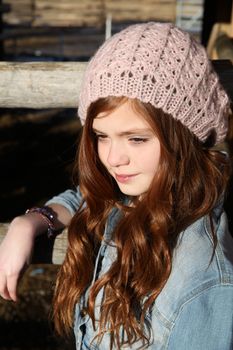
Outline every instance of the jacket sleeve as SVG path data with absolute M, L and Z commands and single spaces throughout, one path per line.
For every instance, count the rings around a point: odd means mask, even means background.
M 72 189 L 67 190 L 64 192 L 51 198 L 50 200 L 46 202 L 46 205 L 55 204 L 59 204 L 63 206 L 67 209 L 68 209 L 72 216 L 73 216 L 81 204 L 82 202 L 82 196 L 79 188 L 78 186 L 76 190 L 70 190 Z
M 167 349 L 172 350 L 233 350 L 233 284 L 225 284 L 211 287 L 203 291 L 198 295 L 190 299 L 184 304 L 175 321 L 169 337 Z

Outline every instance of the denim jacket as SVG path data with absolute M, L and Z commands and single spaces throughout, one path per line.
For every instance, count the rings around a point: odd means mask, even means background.
M 212 261 L 213 246 L 209 216 L 200 218 L 180 234 L 174 253 L 172 263 L 172 271 L 166 284 L 154 303 L 152 309 L 148 312 L 147 319 L 151 326 L 152 333 L 149 350 L 228 350 L 233 349 L 233 241 L 228 231 L 226 216 L 221 205 L 214 209 L 213 214 L 214 227 L 218 241 Z M 82 315 L 81 311 L 87 300 L 89 288 L 76 306 L 74 318 L 74 331 L 76 339 L 76 349 L 89 349 L 110 350 L 110 338 L 106 332 L 100 344 L 92 340 L 98 332 L 93 329 L 91 320 L 88 315 Z M 120 216 L 118 209 L 113 209 L 106 225 L 103 239 L 97 258 L 92 283 L 99 277 L 107 271 L 116 257 L 116 249 L 113 241 L 110 245 L 105 242 L 111 239 L 111 234 Z M 81 196 L 79 191 L 69 190 L 55 197 L 46 204 L 56 203 L 63 204 L 73 215 L 80 204 Z M 101 290 L 97 296 L 95 317 L 98 321 L 103 291 Z M 122 349 L 138 349 L 142 344 L 138 342 L 129 347 L 122 347 Z

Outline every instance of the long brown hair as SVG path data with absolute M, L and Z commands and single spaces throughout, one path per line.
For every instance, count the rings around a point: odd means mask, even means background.
M 224 155 L 202 144 L 186 127 L 168 115 L 150 105 L 133 99 L 109 97 L 97 101 L 90 106 L 81 141 L 74 173 L 79 175 L 79 185 L 85 202 L 73 217 L 68 232 L 68 248 L 65 260 L 59 271 L 54 296 L 54 316 L 56 329 L 60 333 L 68 333 L 73 323 L 74 307 L 91 282 L 98 248 L 102 239 L 107 218 L 113 207 L 119 207 L 122 212 L 122 217 L 113 233 L 113 237 L 117 252 L 116 260 L 105 274 L 96 280 L 90 290 L 87 311 L 95 326 L 95 301 L 100 289 L 104 288 L 104 295 L 98 327 L 99 333 L 98 340 L 101 341 L 103 333 L 109 331 L 111 338 L 111 346 L 121 347 L 123 342 L 120 336 L 120 329 L 124 329 L 126 336 L 125 344 L 131 345 L 139 339 L 145 344 L 149 344 L 149 330 L 145 332 L 145 315 L 169 278 L 172 264 L 172 253 L 180 232 L 199 218 L 210 213 L 225 191 L 229 170 L 228 161 Z M 102 111 L 111 111 L 128 100 L 131 104 L 132 108 L 143 116 L 153 129 L 161 144 L 161 154 L 159 167 L 148 191 L 140 200 L 132 198 L 133 204 L 130 208 L 122 205 L 122 196 L 115 182 L 101 163 L 98 157 L 95 137 L 92 130 L 93 119 Z M 213 241 L 217 239 L 213 231 Z

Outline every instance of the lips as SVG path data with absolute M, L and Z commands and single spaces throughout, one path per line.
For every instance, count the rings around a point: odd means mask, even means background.
M 126 183 L 128 182 L 138 174 L 115 174 L 115 177 L 118 182 L 122 183 Z

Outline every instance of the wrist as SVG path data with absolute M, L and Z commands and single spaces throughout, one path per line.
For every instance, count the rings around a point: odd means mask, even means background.
M 10 224 L 9 230 L 9 234 L 15 235 L 19 232 L 19 235 L 23 233 L 24 237 L 26 235 L 30 238 L 35 238 L 40 235 L 45 233 L 47 229 L 47 227 L 43 221 L 37 216 L 32 213 L 32 214 L 23 215 L 15 217 Z
M 26 215 L 33 214 L 39 218 L 43 223 L 46 228 L 48 238 L 51 238 L 56 236 L 58 232 L 55 227 L 55 222 L 56 214 L 53 210 L 53 209 L 47 206 L 43 206 L 45 207 L 33 207 L 29 209 L 27 209 L 25 213 Z

